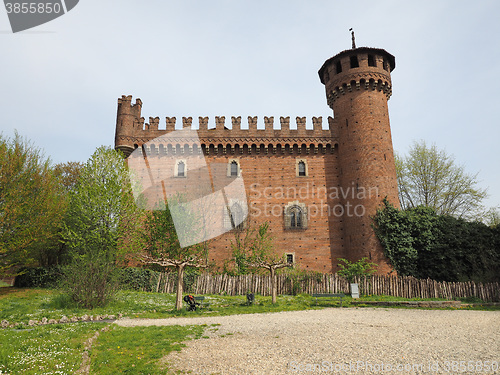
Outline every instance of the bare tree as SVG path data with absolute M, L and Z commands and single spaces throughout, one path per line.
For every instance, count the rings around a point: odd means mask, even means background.
M 484 210 L 481 204 L 483 200 L 487 195 L 486 190 L 478 187 L 477 173 L 473 175 L 467 174 L 464 167 L 456 164 L 454 157 L 439 149 L 434 145 L 428 147 L 424 141 L 414 143 L 408 154 L 404 156 L 396 155 L 396 166 L 399 190 L 399 198 L 402 209 L 414 208 L 421 205 L 433 208 L 438 214 L 449 215 L 466 219 L 476 219 L 481 216 Z
M 269 222 L 262 223 L 257 230 L 253 229 L 248 221 L 246 230 L 236 237 L 236 241 L 233 245 L 233 256 L 239 256 L 239 263 L 247 267 L 267 269 L 270 273 L 271 279 L 271 284 L 272 304 L 276 303 L 277 297 L 277 289 L 276 270 L 283 268 L 293 266 L 287 260 L 283 254 L 279 255 L 274 249 L 272 241 L 272 237 L 269 231 Z
M 186 267 L 194 267 L 198 268 L 207 266 L 203 244 L 197 244 L 185 247 L 181 247 L 175 225 L 169 207 L 165 205 L 164 209 L 155 210 L 146 212 L 145 217 L 143 237 L 144 245 L 144 254 L 140 255 L 140 259 L 143 263 L 150 264 L 156 264 L 164 268 L 175 267 L 177 274 L 176 304 L 175 308 L 179 311 L 182 307 L 183 281 L 184 271 Z M 186 220 L 187 223 L 191 218 L 188 214 L 180 218 Z M 187 225 L 182 228 L 189 229 Z

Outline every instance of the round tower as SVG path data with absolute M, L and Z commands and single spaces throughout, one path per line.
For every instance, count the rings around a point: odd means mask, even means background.
M 395 57 L 383 49 L 365 47 L 355 48 L 353 37 L 353 48 L 339 53 L 326 61 L 319 71 L 320 80 L 325 86 L 328 105 L 333 109 L 335 127 L 331 129 L 333 134 L 339 138 L 338 155 L 340 166 L 339 177 L 341 188 L 341 197 L 344 208 L 342 219 L 345 256 L 351 260 L 357 260 L 364 256 L 373 262 L 379 264 L 378 273 L 388 273 L 391 269 L 383 253 L 382 248 L 372 228 L 372 217 L 385 197 L 394 205 L 399 207 L 397 180 L 390 127 L 388 108 L 388 100 L 392 93 L 391 72 L 395 67 Z
M 137 126 L 141 117 L 142 102 L 138 97 L 135 104 L 131 103 L 132 99 L 131 95 L 127 96 L 123 95 L 118 99 L 117 116 L 115 132 L 115 149 L 122 151 L 127 158 L 135 148 L 132 139 L 136 132 L 142 130 L 142 128 Z

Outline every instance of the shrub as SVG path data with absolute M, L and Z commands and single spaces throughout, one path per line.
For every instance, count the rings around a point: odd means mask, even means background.
M 140 268 L 136 268 L 130 267 L 128 268 L 124 268 L 120 270 L 119 284 L 122 289 L 126 289 L 139 291 L 150 292 L 154 290 L 155 284 L 152 280 L 153 276 L 157 276 L 153 279 L 157 280 L 159 272 L 148 269 Z
M 46 268 L 44 267 L 38 267 L 24 268 L 19 271 L 20 275 L 17 276 L 15 280 L 14 286 L 18 288 L 54 288 L 58 286 L 62 275 L 62 271 L 60 267 L 55 266 Z
M 84 308 L 92 309 L 98 307 L 105 306 L 113 296 L 118 288 L 119 269 L 112 263 L 103 258 L 96 258 L 91 260 L 84 260 L 80 262 L 75 260 L 64 268 L 64 277 L 62 281 L 62 286 L 64 290 L 77 305 Z

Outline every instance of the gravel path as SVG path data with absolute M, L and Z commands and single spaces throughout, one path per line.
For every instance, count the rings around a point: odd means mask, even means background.
M 173 353 L 163 359 L 175 369 L 198 374 L 287 374 L 302 373 L 385 374 L 464 373 L 500 374 L 500 370 L 485 367 L 495 361 L 500 366 L 500 311 L 422 310 L 367 308 L 334 308 L 330 309 L 217 317 L 154 319 L 122 319 L 115 323 L 121 326 L 173 325 L 208 324 L 205 334 L 208 338 L 190 341 L 180 353 Z

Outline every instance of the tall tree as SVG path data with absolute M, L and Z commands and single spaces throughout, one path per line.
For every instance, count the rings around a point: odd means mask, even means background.
M 62 225 L 57 229 L 57 233 L 54 237 L 47 238 L 36 246 L 36 253 L 37 263 L 43 267 L 49 267 L 64 264 L 67 260 L 67 246 L 63 238 L 64 230 Z M 57 163 L 53 168 L 54 174 L 58 181 L 59 187 L 62 191 L 64 200 L 66 207 L 69 200 L 69 193 L 76 188 L 77 182 L 85 164 L 78 162 Z
M 424 140 L 413 144 L 407 156 L 396 155 L 396 166 L 399 190 L 399 196 L 402 209 L 414 208 L 421 205 L 434 209 L 438 214 L 451 215 L 455 217 L 469 219 L 478 219 L 478 215 L 482 215 L 483 209 L 481 203 L 487 195 L 486 190 L 478 187 L 477 174 L 473 175 L 466 173 L 465 168 L 455 163 L 454 157 L 439 149 L 434 145 L 428 147 Z
M 37 245 L 55 236 L 58 228 L 61 224 L 65 209 L 65 204 L 61 190 L 51 168 L 49 159 L 44 158 L 43 153 L 29 142 L 23 139 L 16 133 L 13 139 L 8 139 L 0 135 L 0 277 L 9 272 L 14 272 L 21 266 L 28 265 L 34 262 L 34 250 Z
M 122 153 L 104 146 L 97 149 L 85 165 L 76 183 L 69 193 L 69 205 L 64 236 L 70 251 L 71 262 L 66 271 L 67 289 L 73 299 L 83 306 L 92 307 L 105 304 L 114 292 L 114 286 L 113 279 L 116 262 L 120 260 L 121 243 L 128 233 L 132 233 L 138 229 L 138 211 L 132 193 L 126 165 Z

